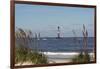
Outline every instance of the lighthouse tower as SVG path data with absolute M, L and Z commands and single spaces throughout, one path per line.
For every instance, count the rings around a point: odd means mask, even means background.
M 58 25 L 57 29 L 58 27 L 57 32 L 57 38 L 61 38 L 60 35 L 60 27 Z

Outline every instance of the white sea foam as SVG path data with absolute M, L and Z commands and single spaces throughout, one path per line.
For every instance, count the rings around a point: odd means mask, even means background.
M 80 53 L 77 52 L 42 52 L 46 55 L 76 55 Z
M 57 55 L 62 56 L 71 56 L 78 55 L 80 53 L 78 52 L 41 52 L 48 56 L 50 55 L 55 56 Z M 95 55 L 93 53 L 89 53 L 89 55 Z
M 78 55 L 80 53 L 78 52 L 41 52 L 43 53 L 47 56 L 49 61 L 53 61 L 57 63 L 66 62 L 70 62 L 71 61 L 71 57 L 72 59 L 73 57 Z M 89 54 L 91 58 L 92 61 L 92 59 L 94 54 L 93 53 L 89 53 Z

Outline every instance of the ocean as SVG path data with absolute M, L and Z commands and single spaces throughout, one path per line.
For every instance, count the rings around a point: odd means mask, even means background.
M 73 37 L 64 37 L 59 39 L 54 37 L 42 37 L 40 38 L 35 38 L 27 39 L 27 44 L 25 44 L 24 43 L 22 39 L 20 38 L 21 39 L 16 39 L 16 43 L 18 44 L 22 43 L 25 45 L 27 46 L 25 47 L 28 47 L 32 49 L 37 49 L 38 51 L 45 52 L 82 52 L 83 50 L 83 45 L 84 45 L 83 41 L 83 37 L 75 37 L 77 38 Z M 92 37 L 88 37 L 87 42 L 87 52 L 91 53 L 92 51 L 93 53 L 94 47 L 94 38 Z

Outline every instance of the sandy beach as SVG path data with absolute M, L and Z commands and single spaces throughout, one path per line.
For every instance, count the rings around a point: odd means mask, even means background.
M 71 62 L 73 57 L 78 55 L 80 53 L 76 52 L 67 52 L 69 53 L 63 52 L 64 53 L 60 52 L 42 52 L 47 56 L 49 63 L 49 64 L 54 63 L 70 63 Z M 25 62 L 21 65 L 33 65 L 34 63 L 29 62 Z M 89 53 L 89 54 L 91 58 L 91 62 L 93 60 L 94 54 L 93 53 Z M 20 66 L 20 63 L 16 64 L 14 65 L 16 66 Z
M 67 63 L 71 62 L 73 57 L 78 55 L 80 53 L 76 52 L 71 52 L 65 53 L 59 52 L 53 53 L 55 52 L 44 52 L 44 54 L 48 57 L 49 63 Z M 92 61 L 94 56 L 93 53 L 89 53 L 90 57 L 91 57 L 91 61 Z

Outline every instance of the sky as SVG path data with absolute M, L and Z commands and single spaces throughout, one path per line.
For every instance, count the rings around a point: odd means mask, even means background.
M 54 6 L 38 5 L 21 4 L 16 4 L 15 7 L 15 26 L 19 28 L 25 29 L 26 30 L 30 30 L 34 33 L 40 33 L 41 37 L 57 37 L 57 29 L 58 25 L 60 27 L 61 37 L 73 37 L 75 36 L 72 31 L 73 29 L 76 33 L 77 38 L 78 37 L 82 37 L 83 35 L 82 36 L 83 24 L 84 24 L 88 32 L 88 37 L 93 37 L 94 35 L 94 8 L 86 8 L 72 7 L 68 7 Z

